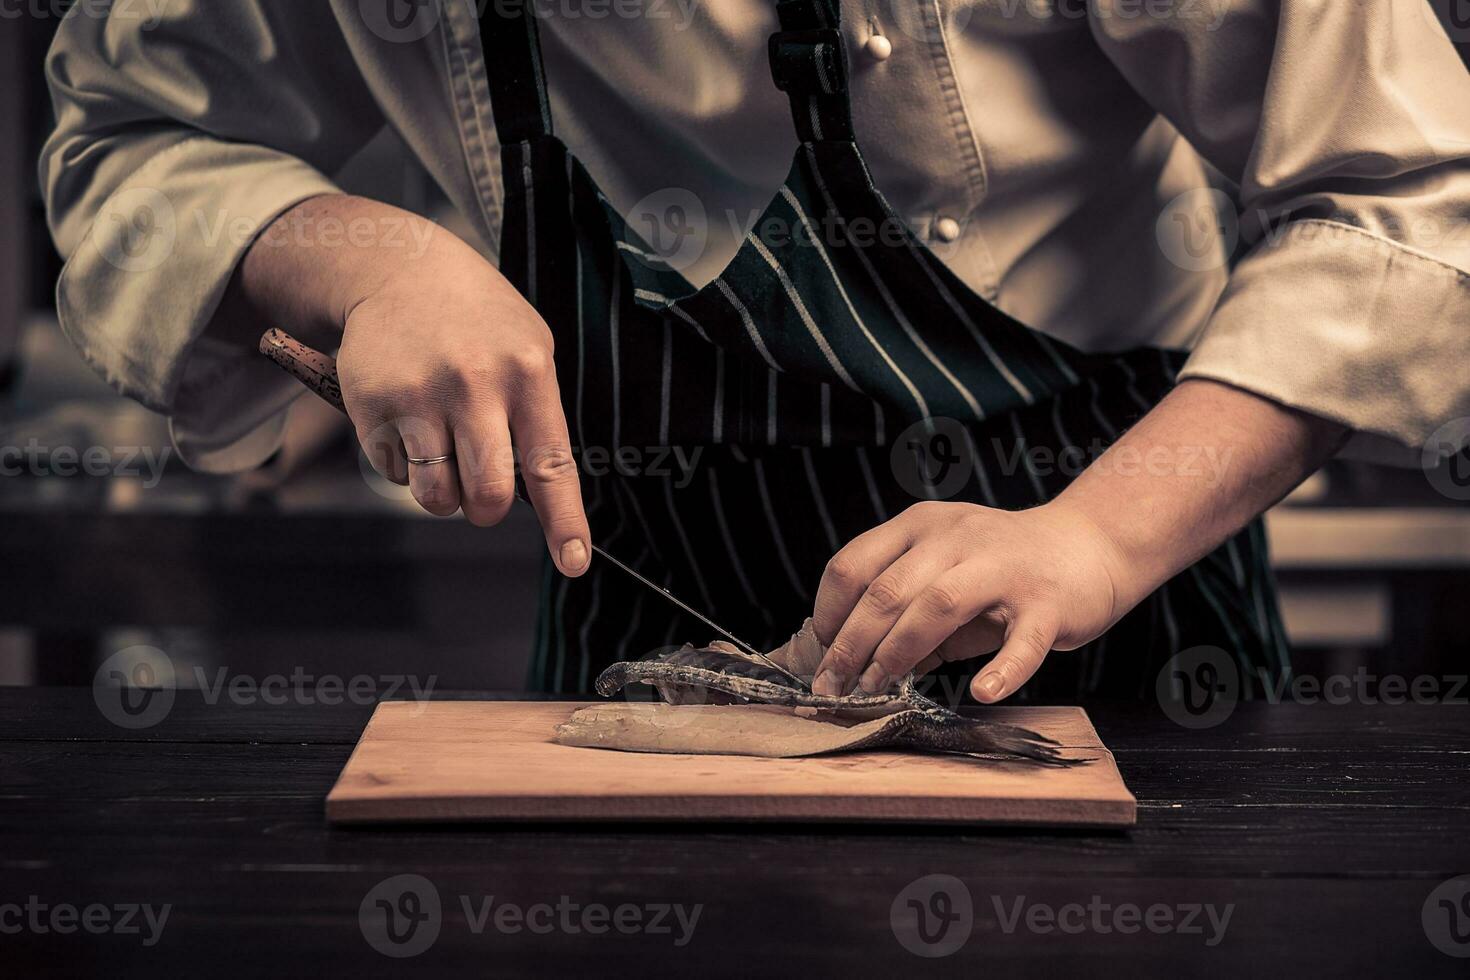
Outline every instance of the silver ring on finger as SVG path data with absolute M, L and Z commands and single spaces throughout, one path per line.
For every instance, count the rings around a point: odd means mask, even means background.
M 407 457 L 408 464 L 423 466 L 434 465 L 444 463 L 454 459 L 454 455 L 452 452 L 447 454 L 438 456 L 417 458 L 418 457 Z

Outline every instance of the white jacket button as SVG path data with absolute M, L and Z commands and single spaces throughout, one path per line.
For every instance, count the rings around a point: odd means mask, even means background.
M 885 61 L 892 55 L 892 45 L 888 38 L 880 34 L 874 34 L 866 41 L 865 48 L 868 55 L 874 60 L 880 62 Z

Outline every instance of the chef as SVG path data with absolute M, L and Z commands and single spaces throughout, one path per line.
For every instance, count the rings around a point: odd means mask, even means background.
M 272 456 L 297 387 L 254 353 L 261 331 L 273 325 L 338 354 L 343 397 L 366 454 L 431 512 L 493 526 L 507 515 L 520 473 L 550 548 L 532 683 L 547 690 L 585 690 L 602 667 L 670 643 L 711 638 L 588 550 L 594 541 L 757 644 L 780 642 L 809 614 L 829 650 L 813 682 L 819 694 L 877 689 L 910 670 L 971 675 L 974 697 L 1141 695 L 1171 656 L 1203 645 L 1225 650 L 1249 681 L 1280 677 L 1289 667 L 1258 515 L 1336 452 L 1417 466 L 1429 438 L 1470 410 L 1470 80 L 1428 6 L 1418 0 L 840 0 L 536 0 L 236 0 L 232 3 L 76 6 L 61 25 L 47 66 L 59 123 L 40 165 L 55 240 L 68 260 L 57 289 L 61 325 L 89 362 L 124 393 L 169 416 L 179 452 L 204 471 L 249 469 Z M 495 257 L 416 215 L 342 191 L 333 175 L 385 126 L 393 128 Z M 645 464 L 676 446 L 688 472 Z

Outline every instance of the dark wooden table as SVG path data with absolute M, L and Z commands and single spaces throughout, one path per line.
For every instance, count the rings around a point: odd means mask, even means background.
M 1140 802 L 1138 827 L 1127 833 L 889 829 L 800 826 L 505 826 L 335 830 L 323 823 L 323 800 L 371 711 L 363 706 L 209 704 L 197 693 L 181 691 L 165 719 L 150 728 L 126 731 L 105 720 L 88 689 L 0 689 L 0 969 L 6 976 L 137 975 L 362 976 L 410 971 L 433 975 L 746 974 L 758 968 L 790 975 L 1078 976 L 1465 976 L 1470 964 L 1432 946 L 1421 917 L 1434 889 L 1470 868 L 1470 711 L 1448 705 L 1243 705 L 1214 730 L 1188 731 L 1144 707 L 1094 706 L 1092 714 Z M 973 929 L 957 953 L 923 959 L 902 946 L 892 923 L 895 900 L 916 880 L 938 873 L 958 878 L 973 905 Z M 393 960 L 368 943 L 358 910 L 379 883 L 404 873 L 427 878 L 442 905 L 437 938 L 417 956 Z M 172 906 L 160 932 L 137 913 L 138 934 L 98 931 L 55 932 L 94 903 L 118 924 L 128 905 Z M 654 924 L 658 905 L 702 906 L 689 940 L 670 913 L 671 932 L 621 933 L 586 911 L 631 906 L 622 924 Z M 490 897 L 493 911 L 509 903 L 531 917 L 518 928 L 473 927 Z M 933 915 L 956 909 L 963 896 L 922 883 L 914 891 Z M 1209 909 L 1231 915 L 1222 933 L 1210 924 Z M 394 908 L 414 912 L 392 881 Z M 952 940 L 933 917 L 931 936 Z M 1178 929 L 1194 906 L 1193 932 Z

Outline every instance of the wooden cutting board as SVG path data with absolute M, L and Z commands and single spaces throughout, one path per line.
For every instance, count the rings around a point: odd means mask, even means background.
M 327 817 L 332 823 L 458 821 L 816 821 L 1128 827 L 1134 823 L 1136 803 L 1083 709 L 1074 707 L 1004 707 L 987 709 L 995 719 L 1031 728 L 1060 741 L 1069 757 L 1093 760 L 1064 769 L 970 758 L 880 751 L 794 759 L 636 753 L 557 745 L 554 729 L 584 703 L 483 701 L 381 702 L 327 800 Z

